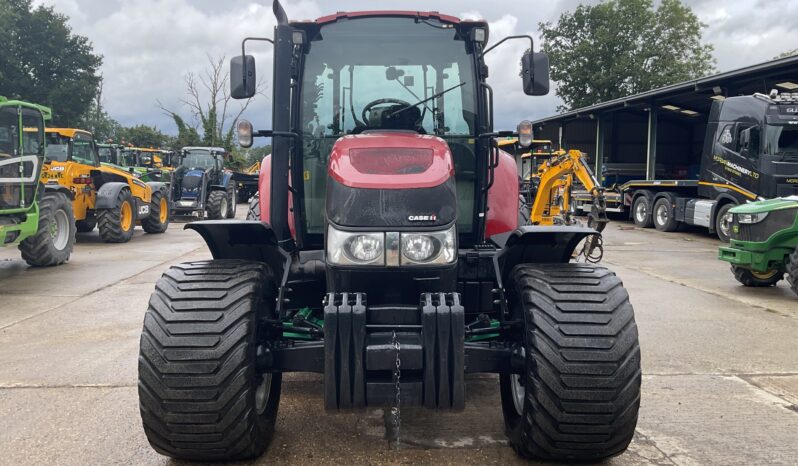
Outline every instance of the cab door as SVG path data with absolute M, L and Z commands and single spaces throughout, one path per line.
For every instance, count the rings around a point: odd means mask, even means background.
M 712 153 L 708 166 L 708 175 L 702 180 L 721 186 L 732 187 L 731 190 L 746 197 L 751 198 L 759 193 L 760 174 L 757 168 L 761 150 L 761 129 L 757 124 L 745 122 L 729 123 L 720 123 L 714 144 L 715 149 Z
M 99 157 L 94 144 L 93 138 L 87 134 L 76 132 L 70 142 L 70 159 L 68 178 L 72 183 L 71 189 L 75 195 L 74 206 L 76 219 L 83 219 L 94 209 L 96 198 L 96 191 L 92 184 L 92 172 L 100 166 Z

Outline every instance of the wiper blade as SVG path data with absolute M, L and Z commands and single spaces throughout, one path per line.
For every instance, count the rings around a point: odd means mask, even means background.
M 461 82 L 461 83 L 450 88 L 442 91 L 438 93 L 434 94 L 428 98 L 394 112 L 389 115 L 391 117 L 423 104 L 441 96 L 451 91 L 464 86 L 467 82 Z

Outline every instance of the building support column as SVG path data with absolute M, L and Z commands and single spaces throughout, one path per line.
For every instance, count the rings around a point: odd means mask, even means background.
M 658 116 L 656 107 L 649 108 L 648 125 L 647 151 L 646 158 L 646 180 L 654 180 L 656 177 L 656 158 L 657 136 Z
M 594 174 L 597 180 L 601 183 L 603 178 L 602 174 L 604 158 L 604 133 L 603 116 L 600 114 L 596 116 L 596 145 L 594 165 Z

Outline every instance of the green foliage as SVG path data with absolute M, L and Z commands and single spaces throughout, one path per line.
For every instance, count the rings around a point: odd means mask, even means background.
M 266 146 L 253 147 L 247 150 L 247 158 L 250 165 L 256 162 L 260 162 L 266 156 L 272 153 L 272 145 L 264 145 Z
M 233 170 L 242 170 L 252 165 L 256 162 L 261 162 L 266 155 L 271 154 L 271 145 L 267 145 L 265 146 L 254 147 L 247 149 L 243 149 L 237 146 L 234 146 L 231 152 L 231 158 L 226 165 Z
M 701 30 L 704 26 L 693 12 L 679 0 L 663 0 L 655 10 L 652 0 L 611 0 L 595 5 L 580 5 L 572 12 L 563 13 L 556 24 L 548 23 L 539 24 L 543 40 L 543 50 L 550 55 L 552 79 L 558 82 L 557 92 L 568 108 L 579 108 L 710 74 L 714 71 L 713 46 L 701 44 Z
M 0 0 L 0 80 L 0 88 L 7 97 L 23 99 L 49 106 L 54 110 L 53 125 L 66 126 L 76 126 L 89 109 L 100 79 L 97 73 L 103 58 L 96 54 L 87 38 L 73 33 L 67 23 L 68 18 L 51 7 L 41 5 L 34 8 L 31 0 Z
M 794 49 L 792 50 L 786 51 L 782 53 L 775 57 L 774 58 L 774 59 L 778 59 L 785 58 L 793 56 L 798 55 L 798 49 Z
M 178 129 L 178 134 L 173 143 L 174 150 L 178 150 L 183 147 L 194 146 L 202 146 L 202 139 L 195 128 L 187 125 L 181 116 L 175 113 L 170 113 Z
M 122 129 L 119 134 L 120 142 L 126 144 L 132 144 L 137 147 L 152 148 L 161 148 L 170 147 L 172 140 L 169 136 L 163 133 L 155 127 L 151 127 L 146 125 L 139 125 Z

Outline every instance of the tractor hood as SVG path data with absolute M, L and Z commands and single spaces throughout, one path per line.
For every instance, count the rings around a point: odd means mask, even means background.
M 182 176 L 182 180 L 180 184 L 181 190 L 181 198 L 198 198 L 202 189 L 202 185 L 205 174 L 205 170 L 199 170 L 193 169 L 185 172 Z
M 736 214 L 749 214 L 769 212 L 785 209 L 798 208 L 798 195 L 793 195 L 795 196 L 784 197 L 749 203 L 737 206 L 729 211 Z
M 446 142 L 437 137 L 408 132 L 387 131 L 345 136 L 336 142 L 329 158 L 326 209 L 328 220 L 339 226 L 375 228 L 392 227 L 433 227 L 449 225 L 456 220 L 457 204 L 452 155 Z

